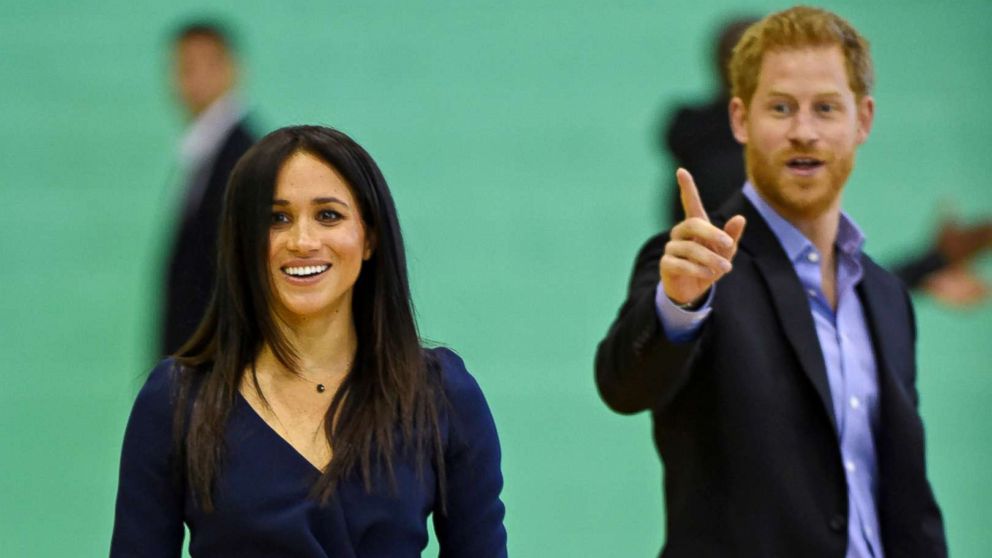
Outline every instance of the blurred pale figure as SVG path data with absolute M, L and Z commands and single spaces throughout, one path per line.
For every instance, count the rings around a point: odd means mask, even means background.
M 173 75 L 175 92 L 191 120 L 196 118 L 215 102 L 231 92 L 236 84 L 237 72 L 234 59 L 225 40 L 214 33 L 203 30 L 190 29 L 175 42 Z
M 224 192 L 230 173 L 238 159 L 256 140 L 246 120 L 245 111 L 236 93 L 239 72 L 230 34 L 219 23 L 193 22 L 179 28 L 173 36 L 171 81 L 174 93 L 187 118 L 187 126 L 178 148 L 182 195 L 181 211 L 165 266 L 164 288 L 159 350 L 160 354 L 173 354 L 192 335 L 204 313 L 215 278 L 217 233 Z

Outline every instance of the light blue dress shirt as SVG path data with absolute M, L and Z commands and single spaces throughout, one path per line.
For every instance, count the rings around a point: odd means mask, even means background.
M 836 287 L 837 311 L 831 308 L 822 290 L 820 267 L 821 254 L 805 236 L 764 201 L 750 183 L 745 183 L 744 193 L 778 239 L 789 258 L 807 295 L 820 346 L 825 362 L 839 437 L 842 463 L 846 474 L 849 509 L 847 558 L 883 558 L 876 502 L 878 472 L 874 438 L 878 423 L 879 401 L 876 360 L 864 310 L 855 289 L 863 274 L 860 259 L 865 236 L 846 214 L 842 212 L 835 244 L 837 267 Z M 684 342 L 692 339 L 709 315 L 716 286 L 712 288 L 703 306 L 694 312 L 681 309 L 666 296 L 660 282 L 656 291 L 656 309 L 666 335 L 672 342 Z

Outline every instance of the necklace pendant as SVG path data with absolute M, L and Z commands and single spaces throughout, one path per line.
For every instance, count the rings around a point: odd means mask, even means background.
M 319 382 L 316 386 L 316 391 L 319 393 L 324 393 L 326 389 L 324 384 L 320 383 Z

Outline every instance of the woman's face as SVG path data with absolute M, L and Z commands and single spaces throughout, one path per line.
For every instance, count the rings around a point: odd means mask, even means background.
M 292 323 L 302 320 L 331 317 L 342 312 L 350 316 L 352 291 L 364 261 L 371 257 L 372 249 L 356 201 L 343 177 L 327 163 L 309 153 L 299 152 L 290 156 L 278 172 L 272 207 L 268 259 L 277 315 Z

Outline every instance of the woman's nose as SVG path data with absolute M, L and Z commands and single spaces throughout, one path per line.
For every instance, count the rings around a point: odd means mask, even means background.
M 319 246 L 319 242 L 312 229 L 313 225 L 308 220 L 301 220 L 296 222 L 290 232 L 290 237 L 288 247 L 291 251 L 306 252 L 316 250 Z

